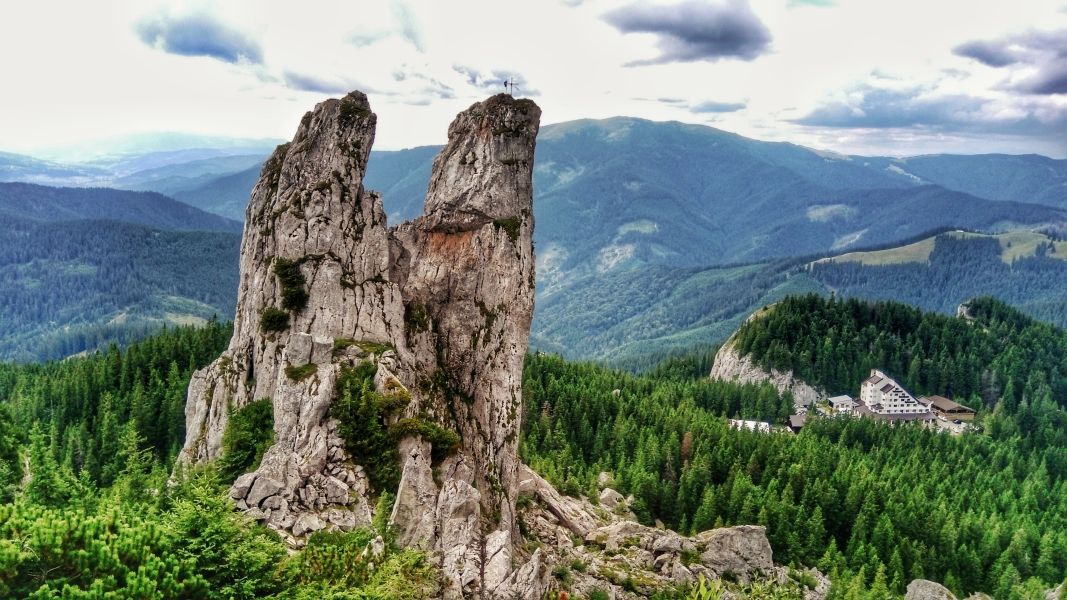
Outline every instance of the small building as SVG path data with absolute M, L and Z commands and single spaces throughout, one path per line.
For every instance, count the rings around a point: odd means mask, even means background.
M 975 417 L 976 411 L 969 407 L 960 404 L 950 399 L 937 395 L 925 397 L 920 397 L 918 401 L 929 408 L 935 414 L 949 420 L 972 421 Z
M 807 414 L 794 414 L 789 416 L 789 429 L 794 433 L 798 433 L 803 427 L 806 422 Z
M 860 396 L 862 404 L 871 413 L 885 416 L 916 415 L 928 414 L 931 409 L 921 404 L 894 380 L 880 370 L 872 369 L 870 377 L 862 383 Z
M 840 395 L 827 399 L 834 414 L 845 414 L 850 415 L 854 413 L 858 405 L 852 397 L 848 395 Z
M 755 432 L 764 433 L 770 433 L 772 430 L 771 423 L 749 420 L 728 419 L 730 427 L 740 430 L 744 429 Z

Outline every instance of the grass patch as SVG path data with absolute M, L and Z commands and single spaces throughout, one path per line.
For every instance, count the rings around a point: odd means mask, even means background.
M 514 244 L 518 239 L 521 225 L 521 219 L 518 217 L 508 217 L 510 218 L 497 219 L 492 222 L 495 228 L 504 230 Z
M 288 378 L 295 381 L 302 381 L 306 379 L 317 372 L 317 366 L 313 363 L 303 364 L 305 365 L 296 366 L 290 365 L 285 368 L 285 373 Z

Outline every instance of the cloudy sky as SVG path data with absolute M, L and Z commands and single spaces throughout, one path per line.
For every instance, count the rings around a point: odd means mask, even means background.
M 543 123 L 621 115 L 707 124 L 758 139 L 787 141 L 841 152 L 898 155 L 938 152 L 1033 152 L 1067 158 L 1067 0 L 523 0 L 286 0 L 237 0 L 222 2 L 37 0 L 4 3 L 0 11 L 0 150 L 32 153 L 100 138 L 155 131 L 289 139 L 301 115 L 319 100 L 355 89 L 366 90 L 379 117 L 377 149 L 392 149 L 443 142 L 450 117 L 473 102 L 501 89 L 502 78 L 514 76 L 521 94 L 534 98 L 543 108 Z

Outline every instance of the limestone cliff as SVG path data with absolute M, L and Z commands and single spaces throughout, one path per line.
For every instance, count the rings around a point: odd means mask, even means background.
M 339 380 L 354 368 L 372 366 L 376 391 L 403 408 L 385 424 L 407 423 L 401 446 L 402 473 L 392 518 L 401 543 L 436 552 L 442 563 L 446 596 L 489 594 L 512 578 L 522 366 L 533 308 L 532 167 L 540 110 L 533 102 L 499 94 L 460 113 L 449 129 L 449 141 L 435 161 L 424 217 L 389 230 L 379 196 L 363 188 L 362 181 L 374 137 L 376 118 L 363 94 L 355 91 L 344 98 L 325 101 L 304 116 L 291 143 L 280 146 L 266 163 L 248 206 L 242 249 L 237 313 L 231 345 L 217 361 L 193 375 L 186 408 L 187 437 L 181 458 L 190 464 L 218 458 L 229 414 L 255 400 L 269 397 L 274 409 L 274 441 L 257 469 L 238 478 L 230 492 L 238 505 L 300 546 L 304 535 L 323 528 L 350 528 L 371 522 L 370 498 L 379 492 L 360 463 L 364 457 L 349 455 L 332 412 Z M 454 432 L 460 440 L 456 448 L 433 448 L 426 431 Z
M 755 363 L 750 356 L 742 356 L 735 347 L 735 339 L 732 335 L 716 354 L 709 378 L 740 383 L 771 383 L 781 393 L 788 392 L 792 393 L 796 407 L 807 406 L 825 398 L 826 395 L 797 377 L 790 371 L 781 372 L 775 369 L 767 369 Z M 748 320 L 759 318 L 765 313 L 761 310 L 750 316 Z
M 248 206 L 240 266 L 241 276 L 233 338 L 220 358 L 192 377 L 186 407 L 187 439 L 180 459 L 188 465 L 221 457 L 230 416 L 256 400 L 268 399 L 273 409 L 273 442 L 253 471 L 238 476 L 229 491 L 237 507 L 277 531 L 296 548 L 313 532 L 370 525 L 378 498 L 386 492 L 396 494 L 389 521 L 399 545 L 424 549 L 441 569 L 441 598 L 538 599 L 561 584 L 552 569 L 586 560 L 592 569 L 575 578 L 575 590 L 607 589 L 615 599 L 691 581 L 698 575 L 785 579 L 787 571 L 773 565 L 770 547 L 762 527 L 726 528 L 689 538 L 634 523 L 621 494 L 605 488 L 599 500 L 614 513 L 559 493 L 518 461 L 517 451 L 522 409 L 521 380 L 534 300 L 532 169 L 540 111 L 534 103 L 499 94 L 460 113 L 448 129 L 448 142 L 435 160 L 422 217 L 389 229 L 379 196 L 362 185 L 377 122 L 365 96 L 355 91 L 344 98 L 325 101 L 303 117 L 293 141 L 278 148 L 266 163 Z M 825 596 L 825 580 L 820 577 L 810 600 Z M 521 511 L 517 510 L 519 493 L 527 495 Z M 528 535 L 520 540 L 520 519 Z

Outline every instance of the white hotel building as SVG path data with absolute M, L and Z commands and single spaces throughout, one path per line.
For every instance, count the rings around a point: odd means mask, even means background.
M 908 415 L 921 415 L 929 413 L 929 408 L 920 403 L 895 381 L 879 370 L 872 369 L 870 377 L 861 384 L 860 401 L 872 413 L 882 416 L 894 417 Z

